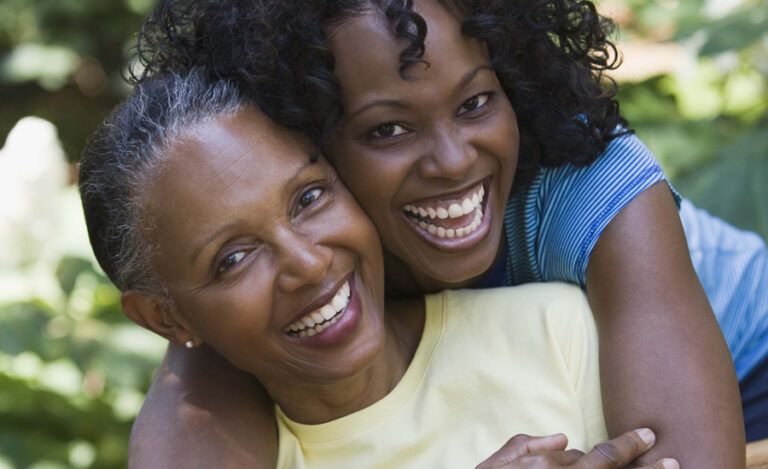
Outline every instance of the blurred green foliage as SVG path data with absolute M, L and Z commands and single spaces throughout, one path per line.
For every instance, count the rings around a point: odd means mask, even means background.
M 0 468 L 124 468 L 129 429 L 163 349 L 162 341 L 126 321 L 119 308 L 119 295 L 94 264 L 89 252 L 74 188 L 62 186 L 47 203 L 56 215 L 46 236 L 12 246 L 21 257 L 11 262 L 0 259 Z M 624 42 L 665 42 L 677 46 L 675 66 L 619 84 L 622 109 L 642 139 L 652 148 L 681 192 L 701 206 L 741 227 L 768 233 L 768 3 L 758 0 L 611 0 L 605 11 L 616 11 Z M 122 80 L 124 58 L 143 14 L 150 8 L 150 0 L 2 0 L 0 14 L 0 139 L 25 115 L 41 116 L 55 125 L 68 162 L 75 162 L 89 133 L 128 89 Z M 31 207 L 29 216 L 37 223 L 41 211 Z M 80 244 L 64 243 L 65 239 L 78 239 Z
M 632 126 L 660 160 L 679 191 L 697 205 L 741 228 L 752 230 L 768 236 L 768 3 L 758 0 L 727 1 L 673 0 L 650 2 L 638 0 L 625 0 L 624 4 L 632 11 L 621 31 L 630 39 L 664 39 L 679 45 L 678 65 L 668 72 L 636 82 L 620 84 L 620 103 Z

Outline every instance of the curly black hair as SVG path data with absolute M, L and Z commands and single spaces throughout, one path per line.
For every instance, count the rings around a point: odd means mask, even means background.
M 400 75 L 406 80 L 409 67 L 423 60 L 427 28 L 424 19 L 413 10 L 413 0 L 160 0 L 139 33 L 135 56 L 140 67 L 132 73 L 133 82 L 140 82 L 154 75 L 198 65 L 204 67 L 216 78 L 236 81 L 269 117 L 286 126 L 302 130 L 321 150 L 342 114 L 340 89 L 333 72 L 335 62 L 326 42 L 327 31 L 347 19 L 372 11 L 382 14 L 390 23 L 394 34 L 408 45 L 400 52 Z M 521 143 L 518 175 L 529 174 L 540 166 L 557 166 L 568 163 L 581 166 L 591 163 L 614 137 L 632 131 L 619 111 L 615 83 L 603 73 L 618 66 L 618 53 L 610 38 L 615 24 L 597 13 L 594 3 L 584 0 L 439 0 L 463 16 L 462 32 L 487 44 L 494 69 L 517 114 Z

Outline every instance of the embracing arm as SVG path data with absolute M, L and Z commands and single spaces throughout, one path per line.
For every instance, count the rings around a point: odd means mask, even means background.
M 195 467 L 248 468 L 266 469 L 275 467 L 277 456 L 277 432 L 271 400 L 255 379 L 235 368 L 210 348 L 204 346 L 190 351 L 179 346 L 171 344 L 133 427 L 129 449 L 129 469 Z
M 596 244 L 586 272 L 588 298 L 596 318 L 600 340 L 600 368 L 604 410 L 610 437 L 634 428 L 651 427 L 658 435 L 658 443 L 642 459 L 647 464 L 662 457 L 675 457 L 683 468 L 715 469 L 744 467 L 744 430 L 737 381 L 730 356 L 710 306 L 693 268 L 680 219 L 668 187 L 663 182 L 656 184 L 638 196 L 611 221 Z

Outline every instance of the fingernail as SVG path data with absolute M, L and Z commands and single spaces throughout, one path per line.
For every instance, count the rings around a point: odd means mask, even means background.
M 665 469 L 680 469 L 679 463 L 674 459 L 667 458 L 662 460 L 662 467 Z
M 635 430 L 645 444 L 649 446 L 655 444 L 655 435 L 652 430 L 646 428 L 642 428 L 637 430 Z M 665 465 L 665 469 L 667 469 L 666 467 Z

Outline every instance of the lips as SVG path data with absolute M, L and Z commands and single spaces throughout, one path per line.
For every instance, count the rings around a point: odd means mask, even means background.
M 305 315 L 289 325 L 285 329 L 286 333 L 300 337 L 310 337 L 326 329 L 336 323 L 343 315 L 346 311 L 349 302 L 351 289 L 350 288 L 349 281 L 345 281 L 337 291 L 329 302 Z
M 460 193 L 410 203 L 403 206 L 402 210 L 412 226 L 420 236 L 438 248 L 449 250 L 466 249 L 475 245 L 487 233 L 490 226 L 484 214 L 487 210 L 486 186 L 490 184 L 490 177 Z

